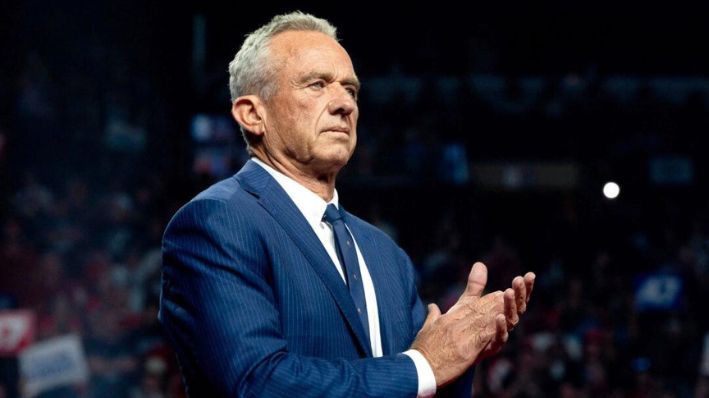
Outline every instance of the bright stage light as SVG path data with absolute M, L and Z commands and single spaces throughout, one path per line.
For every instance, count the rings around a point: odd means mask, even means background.
M 620 192 L 620 188 L 618 184 L 614 182 L 608 182 L 604 185 L 603 189 L 603 193 L 605 197 L 609 199 L 613 199 L 617 198 Z

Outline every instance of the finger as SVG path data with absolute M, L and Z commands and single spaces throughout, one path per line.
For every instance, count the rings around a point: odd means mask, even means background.
M 438 306 L 434 303 L 430 303 L 427 307 L 428 309 L 428 313 L 426 318 L 424 322 L 424 327 L 429 324 L 434 322 L 436 320 L 441 316 L 441 312 Z
M 526 290 L 526 302 L 529 302 L 534 285 L 535 280 L 536 276 L 533 272 L 529 272 L 525 274 L 524 279 Z
M 509 333 L 507 329 L 506 319 L 503 314 L 498 314 L 495 318 L 495 333 L 494 337 L 488 344 L 485 348 L 483 356 L 486 357 L 498 353 L 501 349 L 504 344 L 508 341 L 509 337 Z
M 524 280 L 521 276 L 518 276 L 513 279 L 512 285 L 515 292 L 515 296 L 518 314 L 523 314 L 526 310 L 527 295 L 526 294 L 526 288 Z
M 502 313 L 496 315 L 494 322 L 494 337 L 489 341 L 474 362 L 478 363 L 485 358 L 495 354 L 499 352 L 509 338 L 509 332 L 507 331 L 506 318 Z
M 480 297 L 486 285 L 488 273 L 487 268 L 482 262 L 476 262 L 473 266 L 469 274 L 466 287 L 464 292 L 462 296 L 476 297 Z
M 509 335 L 507 328 L 505 316 L 499 313 L 496 317 L 496 340 L 500 346 L 508 341 Z
M 511 331 L 517 324 L 519 320 L 519 316 L 517 312 L 514 289 L 509 288 L 504 291 L 504 301 L 505 319 L 506 317 L 508 331 Z

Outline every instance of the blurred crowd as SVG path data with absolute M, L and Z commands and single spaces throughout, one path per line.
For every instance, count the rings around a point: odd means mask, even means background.
M 341 202 L 392 235 L 410 253 L 419 271 L 421 296 L 446 308 L 457 299 L 472 261 L 481 259 L 490 267 L 490 289 L 505 287 L 513 275 L 531 269 L 539 275 L 528 314 L 502 353 L 478 366 L 474 390 L 479 397 L 709 397 L 709 375 L 700 371 L 704 337 L 709 331 L 705 292 L 709 291 L 709 203 L 706 191 L 700 189 L 704 133 L 709 127 L 707 87 L 657 89 L 642 78 L 624 80 L 621 84 L 591 73 L 533 80 L 495 76 L 475 79 L 407 78 L 393 74 L 364 80 L 358 153 L 342 177 Z M 160 287 L 160 242 L 162 231 L 177 207 L 215 178 L 191 173 L 187 118 L 171 119 L 162 92 L 129 60 L 116 57 L 109 67 L 97 59 L 60 72 L 36 54 L 29 54 L 16 81 L 1 83 L 12 95 L 0 126 L 1 219 L 0 258 L 0 304 L 4 309 L 27 308 L 36 313 L 37 341 L 73 333 L 81 337 L 90 372 L 89 383 L 55 388 L 40 397 L 112 397 L 151 398 L 184 396 L 177 364 L 156 320 Z M 657 187 L 637 176 L 633 193 L 610 202 L 582 187 L 566 191 L 490 192 L 479 188 L 466 170 L 479 159 L 570 158 L 586 167 L 636 160 L 643 164 L 655 154 L 681 153 L 694 160 L 695 171 L 690 183 L 679 187 Z M 639 288 L 647 275 L 672 275 L 681 285 L 672 304 L 650 308 L 639 305 Z M 15 358 L 0 358 L 0 398 L 17 396 L 21 384 Z M 90 66 L 100 64 L 108 70 L 94 71 Z

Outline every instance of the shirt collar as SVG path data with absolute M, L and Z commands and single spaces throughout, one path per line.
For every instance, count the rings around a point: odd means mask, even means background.
M 328 202 L 293 179 L 276 170 L 256 157 L 250 159 L 260 166 L 273 177 L 276 181 L 285 191 L 313 229 L 317 228 L 320 224 L 328 204 L 334 204 L 339 210 L 338 194 L 335 188 L 332 200 Z

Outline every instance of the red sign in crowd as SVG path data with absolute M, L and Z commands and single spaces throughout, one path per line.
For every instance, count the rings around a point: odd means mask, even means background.
M 0 356 L 16 356 L 24 349 L 32 344 L 35 338 L 35 316 L 33 312 L 28 310 L 14 310 L 10 311 L 0 311 Z

